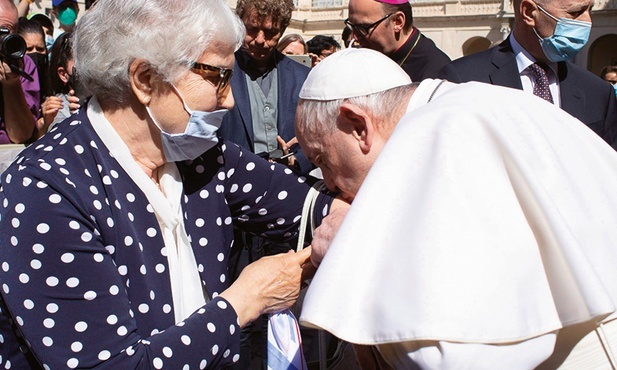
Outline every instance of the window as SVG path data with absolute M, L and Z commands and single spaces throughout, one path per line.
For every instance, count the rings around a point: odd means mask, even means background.
M 334 7 L 338 7 L 343 5 L 343 0 L 312 0 L 312 7 L 321 8 Z

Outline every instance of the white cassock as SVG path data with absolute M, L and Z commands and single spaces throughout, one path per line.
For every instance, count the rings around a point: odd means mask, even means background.
M 416 90 L 404 115 L 369 173 L 307 292 L 300 321 L 305 325 L 322 328 L 347 341 L 378 346 L 385 358 L 397 368 L 484 369 L 522 369 L 535 367 L 550 356 L 559 357 L 549 368 L 555 368 L 564 358 L 559 342 L 566 337 L 557 336 L 558 350 L 553 353 L 556 334 L 561 328 L 590 325 L 588 332 L 614 312 L 617 299 L 617 153 L 585 125 L 558 108 L 522 91 L 472 82 L 458 85 L 438 80 L 424 80 Z M 605 354 L 601 364 L 609 366 Z

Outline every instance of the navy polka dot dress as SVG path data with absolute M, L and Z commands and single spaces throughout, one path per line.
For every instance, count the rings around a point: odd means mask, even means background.
M 190 369 L 221 368 L 239 360 L 239 329 L 235 311 L 219 294 L 228 287 L 228 255 L 233 242 L 233 224 L 246 231 L 285 243 L 296 238 L 304 197 L 312 180 L 301 177 L 285 167 L 271 164 L 224 140 L 194 161 L 177 164 L 185 185 L 182 200 L 184 220 L 204 289 L 211 300 L 182 322 L 175 324 L 166 250 L 154 212 L 146 197 L 113 157 L 95 132 L 83 108 L 79 114 L 61 124 L 23 152 L 3 176 L 0 197 L 0 368 L 80 368 L 141 369 Z M 318 217 L 326 213 L 332 198 L 320 196 Z

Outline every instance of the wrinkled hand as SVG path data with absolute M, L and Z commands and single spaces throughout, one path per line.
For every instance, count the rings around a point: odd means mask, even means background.
M 235 282 L 221 294 L 233 307 L 237 313 L 240 326 L 243 327 L 264 313 L 278 312 L 292 306 L 298 298 L 303 276 L 303 266 L 307 265 L 311 254 L 311 248 L 307 248 L 297 253 L 291 252 L 261 258 L 246 267 Z
M 284 155 L 286 155 L 290 153 L 291 147 L 299 143 L 296 137 L 294 137 L 287 142 L 281 137 L 277 135 L 277 141 L 283 151 Z M 293 155 L 287 158 L 287 166 L 292 167 L 296 166 L 296 157 Z
M 347 207 L 343 207 L 332 210 L 323 220 L 320 226 L 314 230 L 312 245 L 312 253 L 310 258 L 312 263 L 315 267 L 318 267 L 326 253 L 331 243 L 339 229 L 347 213 L 348 209 Z

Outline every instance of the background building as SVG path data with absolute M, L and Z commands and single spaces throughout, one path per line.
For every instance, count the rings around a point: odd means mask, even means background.
M 513 24 L 513 12 L 510 0 L 412 0 L 414 15 L 414 24 L 452 59 L 483 50 L 500 43 L 510 32 Z M 589 42 L 577 56 L 573 62 L 597 74 L 605 65 L 617 65 L 617 0 L 596 0 L 592 15 L 593 25 Z M 349 0 L 294 0 L 296 7 L 286 33 L 299 33 L 307 40 L 318 34 L 329 35 L 340 41 L 344 25 L 343 20 L 347 18 L 347 7 Z M 31 12 L 39 12 L 51 15 L 51 0 L 36 0 L 31 6 Z M 78 0 L 80 7 L 80 15 L 85 9 L 85 0 Z M 236 0 L 226 0 L 231 7 L 235 7 Z

